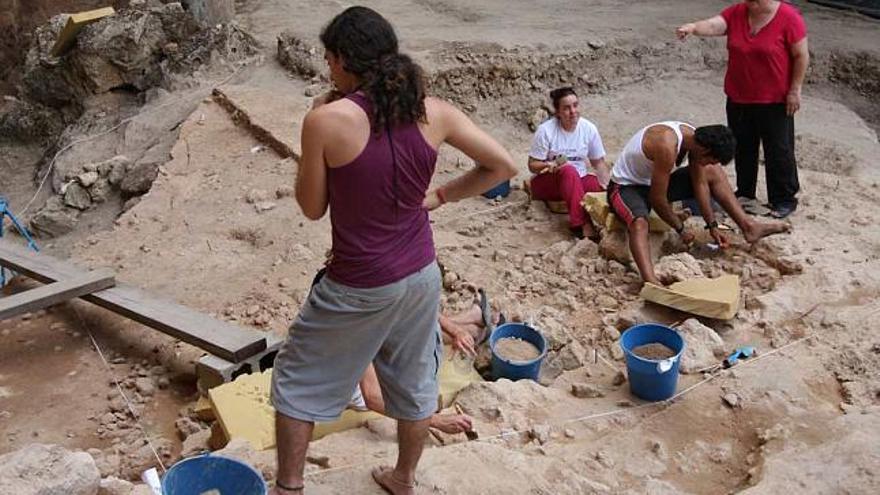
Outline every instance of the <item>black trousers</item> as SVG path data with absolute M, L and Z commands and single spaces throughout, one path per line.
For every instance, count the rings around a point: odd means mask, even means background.
M 797 202 L 795 195 L 800 190 L 794 148 L 794 117 L 786 115 L 786 107 L 785 103 L 761 104 L 744 104 L 736 103 L 728 99 L 726 106 L 728 124 L 735 136 L 737 142 L 735 161 L 737 187 L 736 196 L 755 198 L 758 172 L 759 147 L 763 145 L 768 200 L 771 205 L 778 206 Z

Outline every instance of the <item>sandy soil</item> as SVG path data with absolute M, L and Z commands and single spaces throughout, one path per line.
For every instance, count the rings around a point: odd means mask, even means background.
M 876 159 L 880 149 L 867 104 L 846 89 L 818 79 L 807 86 L 797 128 L 803 206 L 792 219 L 793 232 L 749 247 L 738 235 L 727 252 L 692 251 L 705 274 L 738 273 L 743 279 L 743 308 L 732 322 L 707 321 L 730 348 L 747 343 L 758 347 L 760 356 L 712 379 L 682 374 L 678 387 L 688 393 L 670 404 L 652 405 L 636 400 L 618 376 L 624 367 L 616 340 L 628 324 L 647 318 L 672 324 L 684 315 L 641 305 L 634 267 L 599 257 L 594 244 L 570 240 L 563 215 L 553 215 L 518 189 L 501 202 L 476 198 L 445 206 L 432 215 L 439 258 L 448 275 L 442 303 L 451 311 L 469 306 L 473 287 L 486 287 L 493 304 L 515 320 L 531 321 L 549 337 L 552 360 L 576 362 L 541 385 L 531 382 L 483 382 L 464 391 L 457 402 L 474 417 L 481 440 L 427 449 L 419 474 L 423 489 L 440 493 L 772 493 L 795 486 L 804 493 L 875 493 L 879 490 L 880 336 L 871 323 L 880 312 L 880 233 L 870 215 L 880 205 Z M 306 221 L 289 195 L 296 164 L 265 148 L 212 100 L 204 100 L 181 129 L 180 138 L 151 192 L 105 231 L 84 230 L 46 246 L 50 252 L 68 252 L 83 265 L 112 267 L 121 279 L 231 321 L 283 335 L 329 245 L 329 221 Z M 723 41 L 696 41 L 683 47 L 671 42 L 672 29 L 682 21 L 718 12 L 726 2 L 683 0 L 629 3 L 590 0 L 560 7 L 552 2 L 379 1 L 371 4 L 395 21 L 405 45 L 432 71 L 455 70 L 466 61 L 505 60 L 508 67 L 540 66 L 545 79 L 559 76 L 552 59 L 574 46 L 590 56 L 570 69 L 596 67 L 595 77 L 573 76 L 582 94 L 582 114 L 598 124 L 611 159 L 641 124 L 674 117 L 698 123 L 723 122 Z M 112 411 L 108 376 L 66 307 L 2 324 L 0 375 L 0 453 L 36 437 L 114 454 L 114 441 L 98 436 L 101 415 Z M 142 403 L 151 438 L 168 440 L 169 460 L 180 448 L 172 423 L 194 389 L 191 372 L 198 350 L 83 304 L 77 306 L 102 344 L 126 362 L 118 365 L 122 381 L 160 364 L 173 384 Z M 327 456 L 330 470 L 309 464 L 309 493 L 380 493 L 367 474 L 372 466 L 393 460 L 394 435 L 388 420 L 326 438 L 312 446 L 313 457 Z M 484 77 L 484 93 L 449 94 L 510 149 L 523 171 L 513 185 L 522 183 L 530 134 L 526 120 L 544 103 L 544 80 L 534 89 L 518 89 L 498 77 Z M 239 101 L 269 123 L 280 122 L 276 137 L 294 144 L 309 82 L 291 78 L 271 59 L 241 86 L 253 90 Z M 344 4 L 267 0 L 238 2 L 240 18 L 273 52 L 277 32 L 290 28 L 313 43 L 319 29 Z M 850 14 L 804 5 L 813 50 L 819 58 L 837 49 L 880 55 L 878 24 Z M 470 165 L 458 153 L 443 149 L 435 182 L 444 183 Z M 272 476 L 272 454 L 237 451 Z M 267 198 L 275 207 L 259 212 L 251 199 Z M 33 412 L 50 402 L 55 419 Z M 589 399 L 574 396 L 575 387 L 589 386 Z M 23 184 L 14 200 L 28 199 Z

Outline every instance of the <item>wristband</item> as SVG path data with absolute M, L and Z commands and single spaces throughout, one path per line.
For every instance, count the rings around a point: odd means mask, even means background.
M 442 187 L 440 187 L 435 190 L 435 192 L 439 200 L 441 205 L 448 203 L 446 198 L 445 193 Z
M 706 230 L 717 229 L 719 225 L 717 221 L 713 220 L 712 222 L 707 222 L 705 226 L 705 228 Z

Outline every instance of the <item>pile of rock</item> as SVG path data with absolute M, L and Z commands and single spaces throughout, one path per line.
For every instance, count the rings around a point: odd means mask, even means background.
M 227 74 L 236 65 L 252 59 L 258 52 L 258 43 L 248 34 L 232 24 L 202 25 L 177 2 L 165 3 L 151 0 L 131 2 L 130 7 L 83 28 L 72 49 L 57 57 L 50 52 L 67 19 L 66 15 L 58 15 L 37 29 L 23 69 L 21 96 L 5 107 L 0 117 L 0 127 L 5 134 L 48 143 L 40 176 L 51 172 L 51 186 L 62 198 L 51 198 L 31 221 L 31 226 L 38 234 L 51 237 L 66 233 L 73 229 L 80 213 L 113 197 L 132 198 L 148 192 L 158 175 L 160 165 L 170 159 L 170 149 L 176 141 L 180 125 L 204 96 L 192 90 L 173 101 L 168 91 L 195 86 L 213 68 Z M 136 109 L 146 103 L 139 114 Z

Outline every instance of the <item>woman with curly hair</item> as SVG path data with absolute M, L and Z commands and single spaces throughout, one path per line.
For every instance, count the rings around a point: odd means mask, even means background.
M 351 7 L 334 18 L 320 34 L 337 99 L 323 97 L 305 117 L 302 128 L 302 153 L 296 180 L 296 199 L 306 217 L 317 221 L 329 210 L 332 235 L 331 257 L 324 276 L 314 285 L 275 361 L 271 398 L 276 411 L 278 474 L 273 495 L 302 494 L 305 455 L 315 422 L 333 421 L 345 410 L 360 377 L 371 361 L 380 381 L 386 414 L 398 420 L 399 453 L 396 466 L 376 468 L 372 476 L 383 489 L 393 494 L 413 494 L 416 470 L 431 417 L 437 409 L 438 386 L 436 374 L 443 354 L 438 322 L 441 283 L 428 212 L 445 204 L 479 194 L 516 175 L 509 153 L 450 103 L 426 96 L 422 69 L 400 51 L 393 26 L 378 13 L 366 7 Z M 428 190 L 441 144 L 451 144 L 480 165 L 443 186 Z

